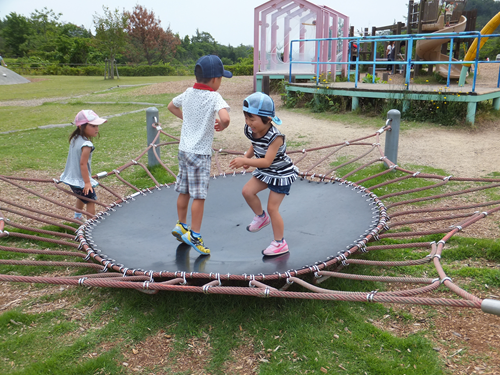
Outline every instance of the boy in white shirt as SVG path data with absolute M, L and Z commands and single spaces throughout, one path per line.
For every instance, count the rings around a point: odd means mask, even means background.
M 230 107 L 217 91 L 221 85 L 222 77 L 231 78 L 232 73 L 224 69 L 223 64 L 219 57 L 214 55 L 207 55 L 202 57 L 197 61 L 195 69 L 196 82 L 194 86 L 175 98 L 169 103 L 168 108 L 174 115 L 183 120 L 178 156 L 179 162 L 179 171 L 175 189 L 179 194 L 177 202 L 178 221 L 171 234 L 180 241 L 192 246 L 195 250 L 204 255 L 210 254 L 210 250 L 204 244 L 200 232 L 203 217 L 205 200 L 207 196 L 210 173 L 212 146 L 214 131 L 222 131 L 227 128 L 230 122 L 229 111 Z M 193 198 L 191 209 L 191 229 L 187 224 L 187 215 L 190 198 Z

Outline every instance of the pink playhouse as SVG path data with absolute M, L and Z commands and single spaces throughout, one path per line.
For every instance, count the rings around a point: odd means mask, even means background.
M 319 61 L 325 62 L 348 61 L 348 46 L 347 41 L 322 41 L 318 47 L 318 42 L 306 41 L 308 39 L 349 37 L 349 17 L 326 6 L 319 6 L 305 0 L 271 0 L 255 8 L 254 13 L 254 88 L 260 92 L 262 87 L 261 82 L 264 77 L 282 79 L 290 73 L 290 41 L 295 40 L 304 40 L 304 42 L 294 42 L 292 46 L 292 61 L 301 63 L 293 64 L 292 73 L 296 78 L 310 78 L 317 73 L 317 65 L 307 63 Z M 333 76 L 343 68 L 345 73 L 348 65 L 322 64 L 318 73 L 329 73 Z

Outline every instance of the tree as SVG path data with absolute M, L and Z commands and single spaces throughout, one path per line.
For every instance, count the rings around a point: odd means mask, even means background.
M 103 6 L 104 16 L 101 16 L 96 13 L 93 20 L 96 31 L 96 40 L 98 45 L 104 52 L 108 59 L 110 69 L 109 72 L 109 77 L 114 80 L 114 73 L 115 59 L 117 54 L 121 52 L 126 43 L 126 32 L 128 20 L 128 15 L 124 12 L 120 13 L 118 9 L 110 11 L 108 7 Z
M 465 10 L 477 9 L 476 30 L 480 31 L 490 20 L 493 16 L 500 12 L 500 2 L 492 0 L 469 0 L 465 6 Z M 498 27 L 495 31 L 495 33 L 498 32 Z
M 29 36 L 25 42 L 19 47 L 26 55 L 33 56 L 37 56 L 47 60 L 57 60 L 56 55 L 57 55 L 56 48 L 57 50 L 56 41 L 59 36 L 59 30 L 61 26 L 59 19 L 62 14 L 61 13 L 57 14 L 51 9 L 50 10 L 45 7 L 41 10 L 35 9 L 28 21 L 31 24 Z
M 49 37 L 48 33 L 51 31 L 54 31 L 60 26 L 59 19 L 62 13 L 56 14 L 51 8 L 50 10 L 45 7 L 40 11 L 37 9 L 31 14 L 31 18 L 32 30 L 34 34 L 48 41 Z
M 93 45 L 92 37 L 91 33 L 82 26 L 80 27 L 70 23 L 62 25 L 58 30 L 57 38 L 54 38 L 54 42 L 56 50 L 55 52 L 54 59 L 60 63 L 83 64 L 89 63 L 89 58 L 91 54 L 95 49 Z
M 6 16 L 6 19 L 3 23 L 2 35 L 6 48 L 8 48 L 9 53 L 15 56 L 19 56 L 23 55 L 21 48 L 22 45 L 28 40 L 31 28 L 31 26 L 25 16 L 19 15 L 12 11 L 10 14 Z
M 162 29 L 160 19 L 156 19 L 153 11 L 149 12 L 140 5 L 136 5 L 132 13 L 127 13 L 129 20 L 127 31 L 132 48 L 128 49 L 128 56 L 133 60 L 139 62 L 145 59 L 150 66 L 161 59 L 164 60 L 172 59 L 175 54 L 176 46 L 180 44 L 180 40 L 171 32 L 169 27 L 166 31 Z

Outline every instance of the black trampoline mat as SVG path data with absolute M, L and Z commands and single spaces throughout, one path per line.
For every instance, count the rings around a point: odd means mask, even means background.
M 178 194 L 173 187 L 162 187 L 144 195 L 139 195 L 118 207 L 85 231 L 86 240 L 104 258 L 111 259 L 127 268 L 149 271 L 174 271 L 251 275 L 281 273 L 291 270 L 296 270 L 322 262 L 347 250 L 366 236 L 378 223 L 378 211 L 364 192 L 340 183 L 311 182 L 298 179 L 293 184 L 289 196 L 285 197 L 279 209 L 285 224 L 285 237 L 291 253 L 274 258 L 264 257 L 261 252 L 274 239 L 271 224 L 255 234 L 248 232 L 245 227 L 252 221 L 254 215 L 241 194 L 242 186 L 251 178 L 250 174 L 211 178 L 201 231 L 204 243 L 212 251 L 209 256 L 201 255 L 189 246 L 181 243 L 172 236 L 171 232 L 177 221 L 176 203 Z M 270 190 L 264 190 L 259 195 L 265 210 Z

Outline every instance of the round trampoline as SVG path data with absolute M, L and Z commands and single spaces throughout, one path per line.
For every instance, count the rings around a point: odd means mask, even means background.
M 271 225 L 256 233 L 247 232 L 246 227 L 254 216 L 241 194 L 242 187 L 252 175 L 239 173 L 211 178 L 208 197 L 206 201 L 202 229 L 204 241 L 211 251 L 210 255 L 200 255 L 189 246 L 179 242 L 170 233 L 177 220 L 176 202 L 178 194 L 171 185 L 137 193 L 100 214 L 90 225 L 86 225 L 80 240 L 84 242 L 103 264 L 119 265 L 121 270 L 137 270 L 155 273 L 160 272 L 175 272 L 234 275 L 266 275 L 302 269 L 325 262 L 347 251 L 360 242 L 366 243 L 368 236 L 376 235 L 385 216 L 385 207 L 375 196 L 360 186 L 338 180 L 313 181 L 299 178 L 292 186 L 291 194 L 285 198 L 280 209 L 285 225 L 285 237 L 290 248 L 289 253 L 273 258 L 262 256 L 261 252 L 273 238 Z M 264 208 L 267 203 L 268 190 L 260 194 Z
M 133 289 L 152 294 L 162 291 L 175 291 L 214 294 L 364 302 L 415 304 L 481 309 L 485 312 L 499 315 L 500 305 L 497 300 L 479 298 L 461 288 L 445 273 L 443 252 L 448 240 L 470 226 L 500 211 L 499 201 L 494 198 L 500 186 L 499 178 L 466 178 L 424 173 L 399 167 L 384 155 L 380 141 L 380 134 L 391 128 L 387 125 L 372 135 L 336 144 L 290 152 L 302 172 L 280 207 L 285 224 L 285 234 L 291 253 L 274 258 L 263 257 L 261 252 L 272 240 L 273 234 L 270 226 L 254 234 L 245 230 L 254 215 L 241 195 L 242 188 L 251 176 L 247 173 L 224 173 L 224 167 L 238 151 L 214 150 L 213 173 L 201 231 L 206 244 L 211 250 L 210 256 L 201 255 L 172 236 L 171 231 L 177 219 L 176 201 L 178 196 L 172 185 L 161 184 L 140 159 L 150 150 L 168 173 L 175 175 L 161 159 L 156 146 L 177 147 L 178 140 L 157 127 L 158 132 L 174 140 L 156 145 L 154 141 L 136 158 L 108 172 L 99 172 L 101 201 L 95 201 L 102 211 L 83 225 L 72 217 L 74 210 L 74 194 L 58 180 L 0 175 L 0 185 L 9 187 L 16 200 L 0 195 L 3 229 L 0 236 L 24 240 L 0 243 L 0 250 L 26 257 L 0 259 L 1 264 L 24 267 L 13 274 L 0 274 L 0 281 Z M 394 284 L 389 290 L 373 290 L 373 285 L 362 285 L 357 290 L 335 290 L 318 285 L 329 278 Z M 120 174 L 129 168 L 147 173 L 154 188 L 141 190 Z M 48 267 L 63 267 L 65 274 L 32 276 L 24 274 L 27 266 Z M 397 259 L 364 259 L 363 253 L 387 249 Z M 422 271 L 423 277 L 409 277 L 403 269 L 417 266 L 434 268 L 434 272 Z M 425 180 L 425 186 L 407 190 L 401 180 Z M 455 296 L 440 299 L 431 294 L 439 288 L 445 288 Z M 364 148 L 360 153 L 347 151 L 345 157 L 337 152 L 347 147 Z M 378 270 L 372 275 L 360 274 L 359 266 Z M 260 196 L 265 207 L 269 192 L 263 191 Z M 426 235 L 440 236 L 440 241 L 427 241 Z M 61 249 L 46 249 L 46 243 L 52 243 Z M 102 178 L 113 178 L 113 184 L 102 183 Z M 384 169 L 367 169 L 383 162 Z M 309 165 L 305 162 L 309 155 L 315 155 Z M 392 267 L 395 277 L 383 270 Z M 71 268 L 87 271 L 72 274 Z M 407 257 L 407 251 L 415 251 L 415 256 Z M 457 204 L 456 197 L 460 198 L 466 204 Z M 131 191 L 135 193 L 126 197 L 122 194 Z M 383 193 L 378 197 L 369 190 Z M 480 191 L 492 192 L 488 194 L 476 194 Z M 38 203 L 33 207 L 24 202 Z

